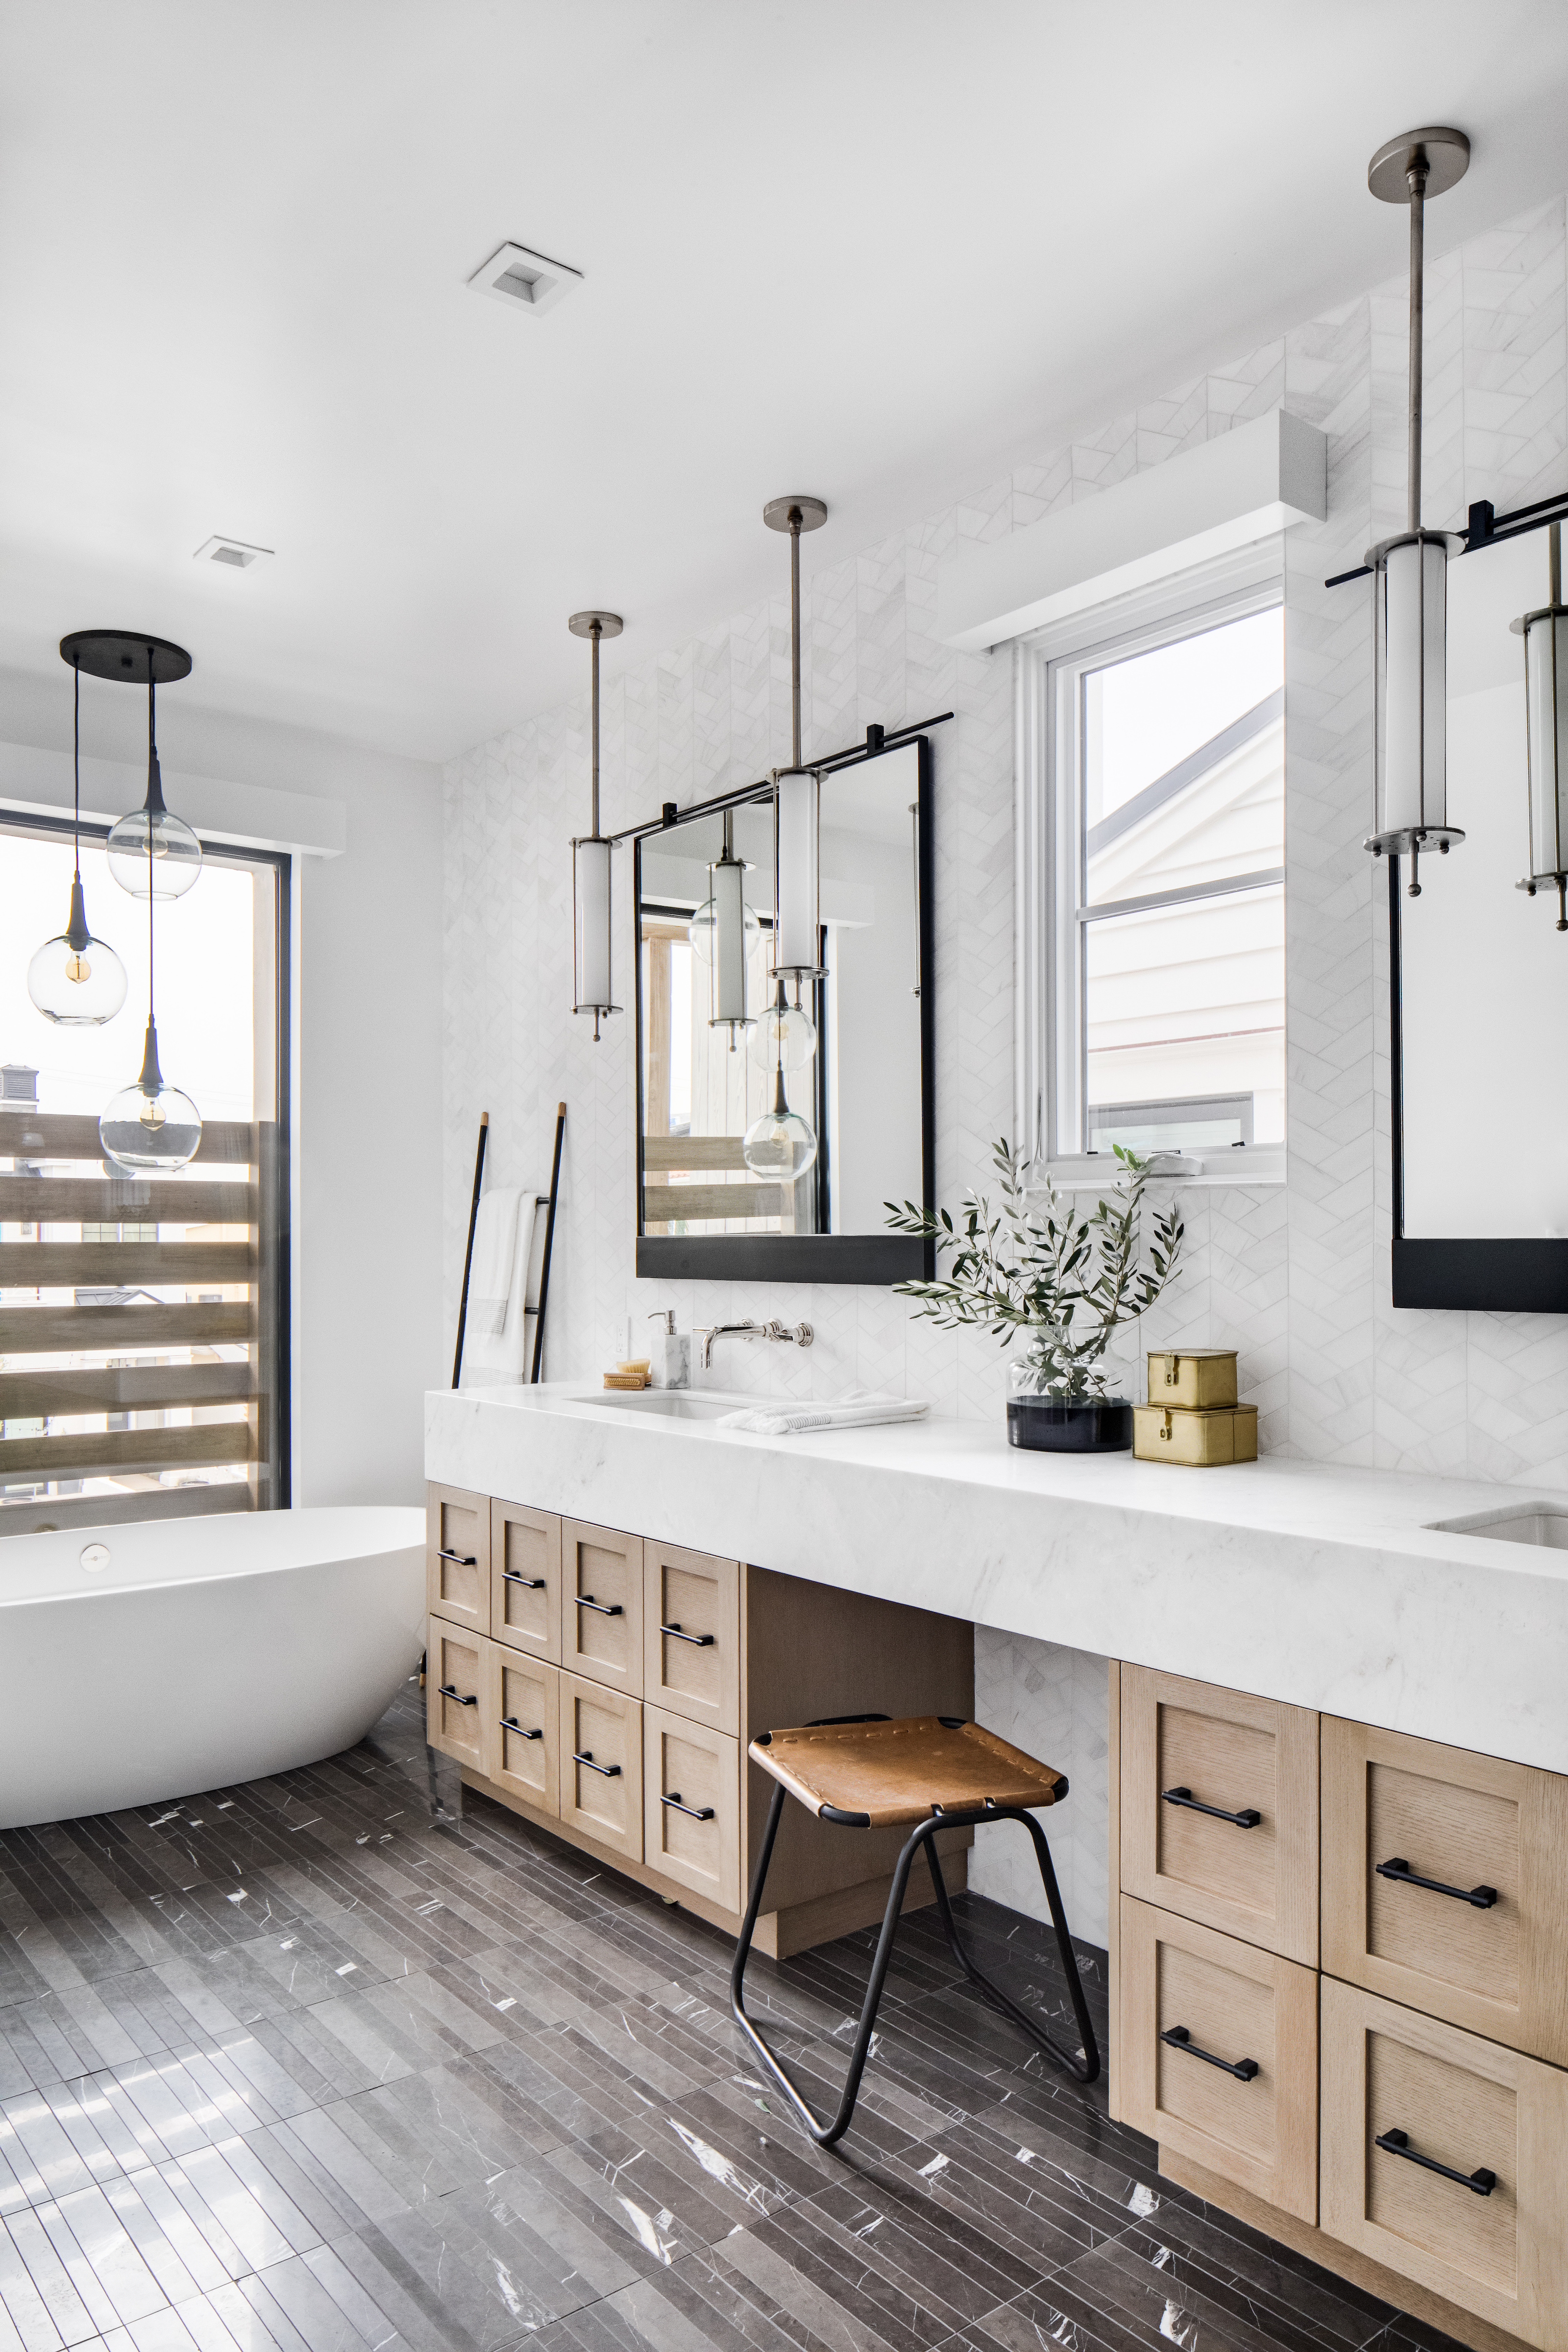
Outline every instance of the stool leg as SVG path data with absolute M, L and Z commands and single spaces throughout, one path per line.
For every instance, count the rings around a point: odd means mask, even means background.
M 934 1843 L 928 1843 L 927 1854 L 944 1933 L 950 1948 L 969 1979 L 1034 2041 L 1086 2084 L 1098 2079 L 1100 2060 L 1046 1837 L 1032 1814 L 1020 1809 L 999 1808 L 984 1816 L 984 1820 L 1016 1819 L 1031 1831 L 1059 1954 L 1081 2040 L 1081 2056 L 1074 2056 L 978 1969 L 959 1937 Z
M 803 2097 L 743 2009 L 743 1976 L 773 1842 L 786 1791 L 781 1783 L 776 1788 L 731 1978 L 731 2014 L 773 2080 L 785 2095 L 805 2129 L 819 2146 L 832 2148 L 847 2130 L 856 2105 L 890 1959 L 912 1860 L 931 1825 L 922 1822 L 903 1847 L 895 1871 L 856 2038 L 837 2112 L 829 2122 L 818 2116 Z

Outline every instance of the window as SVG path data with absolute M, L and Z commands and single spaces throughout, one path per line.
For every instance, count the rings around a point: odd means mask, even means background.
M 26 994 L 26 964 L 38 943 L 64 921 L 71 873 L 70 828 L 0 814 L 0 1533 L 289 1503 L 285 1005 L 289 859 L 208 845 L 196 889 L 157 907 L 157 1012 L 161 1062 L 169 1079 L 190 1092 L 205 1118 L 201 1150 L 191 1165 L 166 1180 L 132 1181 L 101 1157 L 96 1120 L 106 1097 L 133 1078 L 141 1062 L 147 1001 L 147 910 L 110 877 L 100 829 L 83 828 L 81 865 L 89 919 L 125 962 L 130 992 L 121 1013 L 100 1029 L 59 1029 L 38 1014 Z
M 1039 1143 L 1056 1159 L 1111 1152 L 1113 1146 L 1203 1156 L 1206 1170 L 1236 1171 L 1228 1153 L 1281 1145 L 1284 1139 L 1283 641 L 1278 583 L 1267 583 L 1113 633 L 1066 651 L 1029 648 L 1038 723 L 1025 736 L 1040 752 L 1026 780 L 1026 858 L 1037 870 L 1025 907 L 1026 971 L 1044 1002 L 1024 1009 Z

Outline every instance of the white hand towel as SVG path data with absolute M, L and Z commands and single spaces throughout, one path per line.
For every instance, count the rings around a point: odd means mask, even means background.
M 536 1188 L 498 1188 L 481 1197 L 471 1280 L 461 1380 L 463 1388 L 523 1382 L 530 1373 L 531 1320 L 525 1307 L 535 1220 Z M 489 1328 L 476 1318 L 476 1307 L 482 1296 L 491 1310 L 498 1303 L 495 1293 L 479 1291 L 479 1240 L 489 1202 L 498 1202 L 497 1222 L 510 1235 L 504 1289 L 500 1290 L 499 1320 L 489 1315 Z M 496 1281 L 501 1249 L 499 1240 L 487 1264 L 487 1281 Z M 510 1217 L 503 1203 L 510 1202 Z
M 853 1386 L 839 1398 L 826 1403 L 795 1406 L 774 1403 L 740 1410 L 721 1418 L 715 1426 L 772 1435 L 863 1426 L 919 1419 L 929 1412 L 929 1402 Z
M 476 1218 L 469 1280 L 467 1330 L 472 1337 L 500 1335 L 504 1329 L 517 1242 L 521 1191 L 515 1187 L 495 1187 L 481 1195 Z

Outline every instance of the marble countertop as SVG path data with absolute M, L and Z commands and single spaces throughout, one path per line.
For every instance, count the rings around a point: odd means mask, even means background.
M 1563 1772 L 1568 1770 L 1568 1552 L 1432 1528 L 1431 1522 L 1545 1503 L 1568 1511 L 1568 1497 L 1553 1491 L 1272 1459 L 1204 1471 L 1140 1462 L 1126 1454 L 1077 1457 L 1012 1450 L 1000 1425 L 949 1419 L 773 1438 L 635 1412 L 576 1384 L 426 1395 L 426 1473 L 432 1479 L 952 1615 Z

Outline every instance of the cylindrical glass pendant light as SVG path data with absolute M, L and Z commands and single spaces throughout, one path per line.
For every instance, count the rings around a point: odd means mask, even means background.
M 1518 887 L 1532 897 L 1542 886 L 1554 886 L 1558 898 L 1557 930 L 1568 932 L 1568 610 L 1562 603 L 1561 525 L 1555 521 L 1549 528 L 1549 601 L 1547 606 L 1523 615 L 1510 625 L 1524 643 L 1529 799 L 1529 870 Z
M 28 963 L 27 984 L 30 1000 L 45 1017 L 61 1026 L 103 1025 L 117 1013 L 125 1000 L 127 982 L 124 968 L 115 950 L 89 932 L 79 864 L 79 699 L 80 663 L 73 659 L 73 814 L 74 871 L 67 931 L 44 942 Z
M 619 635 L 624 625 L 621 616 L 604 611 L 584 611 L 571 615 L 567 625 L 574 635 L 589 638 L 591 649 L 591 835 L 574 839 L 574 1013 L 593 1015 L 595 1042 L 600 1042 L 602 1018 L 621 1009 L 611 1001 L 613 921 L 611 862 L 615 845 L 599 833 L 599 647 L 603 637 Z
M 1375 855 L 1408 855 L 1410 896 L 1420 895 L 1419 852 L 1435 845 L 1444 854 L 1465 835 L 1447 823 L 1446 761 L 1447 563 L 1465 544 L 1458 535 L 1424 531 L 1421 523 L 1425 202 L 1455 184 L 1468 167 L 1469 143 L 1463 133 L 1447 128 L 1429 128 L 1401 135 L 1380 149 L 1369 164 L 1368 187 L 1380 200 L 1408 205 L 1410 219 L 1407 530 L 1367 551 L 1374 581 L 1375 709 L 1373 830 L 1363 845 Z
M 747 1006 L 747 966 L 749 943 L 758 929 L 754 913 L 747 907 L 742 891 L 746 865 L 733 855 L 733 812 L 725 810 L 722 819 L 722 846 L 721 857 L 709 866 L 710 898 L 712 916 L 710 971 L 710 1028 L 728 1028 L 730 1052 L 736 1050 L 737 1034 L 752 1024 Z
M 107 844 L 110 871 L 117 882 L 132 895 L 168 898 L 184 895 L 198 879 L 203 857 L 199 840 L 189 825 L 167 809 L 163 797 L 155 730 L 155 692 L 161 675 L 159 640 L 146 641 L 144 675 L 148 689 L 148 771 L 144 806 L 121 818 L 110 830 Z M 191 665 L 187 655 L 184 670 L 174 669 L 174 676 L 187 675 Z
M 789 534 L 791 548 L 791 689 L 792 751 L 790 767 L 774 772 L 775 915 L 773 971 L 816 975 L 820 971 L 820 777 L 802 762 L 800 583 L 799 543 L 802 531 L 818 528 L 826 519 L 826 506 L 819 499 L 800 494 L 773 499 L 763 509 L 766 526 Z
M 195 1157 L 202 1138 L 202 1118 L 191 1097 L 164 1081 L 160 1067 L 154 1014 L 153 979 L 153 925 L 157 892 L 149 885 L 147 889 L 149 944 L 149 1007 L 142 1066 L 136 1081 L 113 1096 L 100 1115 L 98 1130 L 104 1157 L 130 1173 L 140 1176 L 174 1173 Z M 151 857 L 156 854 L 150 846 L 144 854 Z

